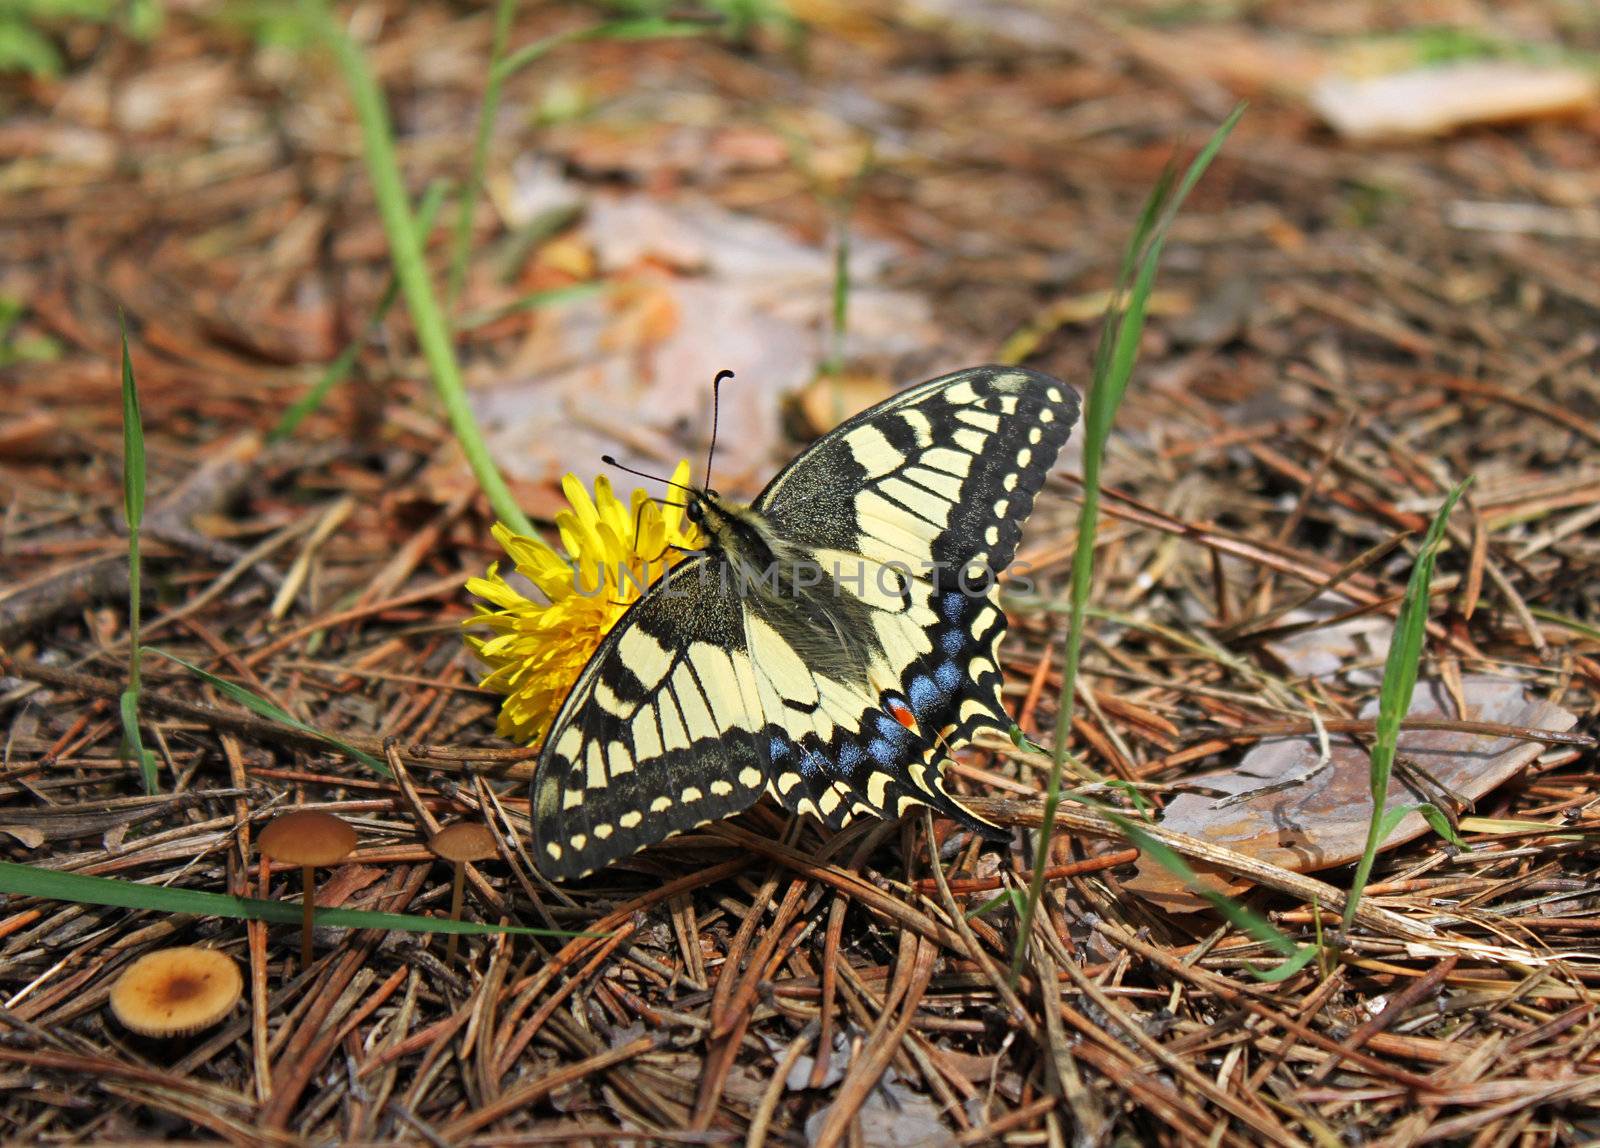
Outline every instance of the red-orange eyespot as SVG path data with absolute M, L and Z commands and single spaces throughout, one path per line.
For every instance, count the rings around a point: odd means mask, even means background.
M 893 717 L 909 730 L 915 731 L 918 727 L 916 717 L 908 707 L 896 699 L 889 699 L 885 706 Z

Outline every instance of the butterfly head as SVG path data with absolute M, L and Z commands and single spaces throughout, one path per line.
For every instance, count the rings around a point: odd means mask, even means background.
M 686 506 L 686 515 L 692 524 L 703 529 L 707 526 L 707 509 L 709 505 L 714 511 L 717 492 L 710 489 L 692 491 Z
M 686 491 L 685 512 L 690 521 L 704 530 L 714 532 L 727 520 L 737 516 L 746 509 L 743 505 L 726 498 L 716 489 L 709 487 L 696 487 Z
M 729 533 L 748 523 L 754 514 L 748 506 L 723 497 L 718 491 L 710 488 L 698 488 L 689 492 L 685 505 L 686 517 L 713 540 L 724 540 Z

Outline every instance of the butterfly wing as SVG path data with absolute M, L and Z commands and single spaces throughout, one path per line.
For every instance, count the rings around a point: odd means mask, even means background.
M 533 845 L 540 870 L 556 880 L 579 877 L 672 835 L 749 808 L 765 790 L 769 775 L 755 738 L 765 725 L 743 632 L 739 602 L 728 590 L 714 555 L 683 560 L 624 614 L 591 658 L 552 724 L 538 762 L 532 789 Z
M 1079 412 L 1077 394 L 1053 378 L 1017 368 L 981 367 L 941 377 L 906 390 L 835 428 L 780 472 L 753 505 L 774 533 L 841 571 L 815 594 L 819 602 L 831 595 L 840 613 L 869 623 L 880 657 L 867 682 L 843 672 L 828 718 L 808 729 L 790 716 L 790 745 L 767 744 L 771 792 L 788 807 L 840 825 L 864 810 L 891 817 L 920 802 L 986 833 L 995 829 L 961 806 L 945 789 L 941 765 L 950 748 L 984 726 L 1008 728 L 997 649 L 1006 629 L 994 579 L 1014 559 L 1022 525 Z M 811 678 L 828 677 L 826 655 L 789 656 L 747 617 L 747 648 L 783 678 L 771 692 L 810 692 L 794 666 L 802 662 Z M 899 574 L 898 593 L 884 593 Z

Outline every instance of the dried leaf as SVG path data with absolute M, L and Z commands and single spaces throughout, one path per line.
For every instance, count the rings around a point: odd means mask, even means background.
M 44 843 L 45 837 L 44 833 L 38 828 L 29 826 L 6 824 L 0 824 L 0 834 L 5 834 L 14 838 L 28 849 L 36 849 Z
M 806 386 L 827 349 L 835 266 L 829 246 L 802 243 L 778 226 L 701 201 L 665 201 L 639 195 L 594 199 L 577 239 L 590 245 L 612 290 L 549 310 L 518 357 L 528 368 L 524 378 L 473 395 L 480 417 L 493 427 L 489 441 L 499 463 L 515 478 L 548 483 L 567 471 L 593 474 L 604 451 L 660 465 L 701 450 L 710 429 L 711 380 L 722 368 L 736 371 L 737 381 L 722 390 L 716 483 L 723 489 L 755 488 L 787 451 L 778 449 L 781 397 Z M 887 243 L 857 238 L 852 245 L 846 358 L 886 361 L 914 355 L 921 371 L 942 343 L 927 301 L 920 295 L 881 286 L 895 253 Z M 954 351 L 939 361 L 953 363 L 962 356 Z M 540 202 L 536 188 L 525 196 Z
M 889 397 L 894 391 L 894 384 L 882 375 L 873 373 L 846 372 L 836 377 L 821 373 L 799 391 L 788 397 L 787 407 L 796 437 L 809 438 L 820 436 L 853 415 Z
M 1331 760 L 1319 770 L 1317 740 L 1307 737 L 1268 740 L 1252 749 L 1235 769 L 1192 779 L 1207 792 L 1180 794 L 1164 810 L 1163 826 L 1299 872 L 1310 872 L 1351 862 L 1360 856 L 1370 813 L 1368 752 L 1349 736 L 1330 737 Z M 1470 804 L 1517 774 L 1540 755 L 1543 747 L 1536 741 L 1443 730 L 1407 730 L 1399 736 L 1399 757 L 1427 774 L 1408 780 L 1410 770 L 1398 769 L 1385 807 L 1389 810 L 1423 801 L 1452 805 L 1452 793 Z M 1459 715 L 1441 681 L 1420 681 L 1409 713 L 1410 717 L 1443 717 L 1563 731 L 1577 722 L 1574 714 L 1534 697 L 1525 684 L 1509 678 L 1475 677 L 1462 681 L 1468 712 Z M 1161 867 L 1141 858 L 1137 874 L 1125 887 L 1174 911 L 1200 911 L 1207 905 Z M 1396 847 L 1428 830 L 1423 816 L 1408 812 L 1385 842 L 1385 848 Z M 1235 895 L 1246 886 L 1235 877 L 1195 866 L 1209 887 Z M 1219 808 L 1219 798 L 1255 792 L 1260 794 Z M 1376 717 L 1376 701 L 1363 709 L 1362 718 Z M 1302 777 L 1288 788 L 1267 788 Z
M 1326 78 L 1313 87 L 1310 97 L 1313 108 L 1341 135 L 1357 140 L 1441 135 L 1471 124 L 1493 123 L 1578 114 L 1596 105 L 1597 86 L 1593 76 L 1575 69 L 1531 66 L 1508 61 L 1479 61 L 1360 79 Z
M 931 1099 L 889 1075 L 872 1091 L 860 1109 L 857 1118 L 861 1132 L 861 1142 L 879 1148 L 948 1148 L 956 1143 L 954 1135 L 941 1119 L 939 1106 Z M 807 1144 L 814 1144 L 832 1105 L 816 1111 L 807 1119 L 805 1129 Z

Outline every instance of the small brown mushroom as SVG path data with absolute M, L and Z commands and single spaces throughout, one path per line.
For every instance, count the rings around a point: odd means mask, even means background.
M 429 840 L 428 847 L 436 856 L 453 863 L 454 871 L 450 916 L 451 921 L 460 921 L 464 887 L 465 862 L 485 860 L 497 855 L 497 845 L 493 834 L 485 825 L 475 822 L 458 822 L 441 829 Z M 458 935 L 453 933 L 448 938 L 446 953 L 446 964 L 453 963 L 457 949 Z
M 340 862 L 354 850 L 357 840 L 355 830 L 339 817 L 325 812 L 303 810 L 283 814 L 266 827 L 258 838 L 258 849 L 264 856 L 273 860 L 301 867 L 303 879 L 302 896 L 302 971 L 312 963 L 313 920 L 315 897 L 314 868 Z
M 129 965 L 111 989 L 108 1003 L 123 1026 L 141 1035 L 157 1037 L 182 1036 L 198 1032 L 222 1020 L 242 996 L 243 979 L 235 960 L 220 951 L 195 947 L 177 947 L 149 952 Z

